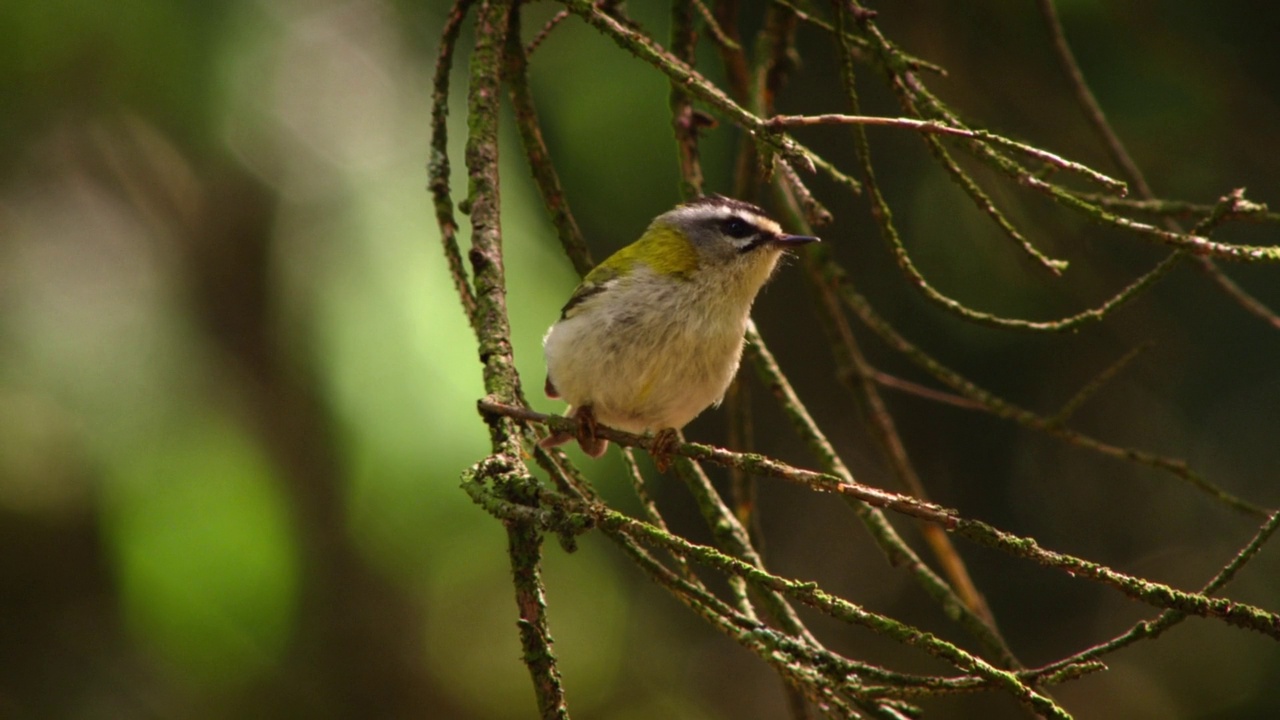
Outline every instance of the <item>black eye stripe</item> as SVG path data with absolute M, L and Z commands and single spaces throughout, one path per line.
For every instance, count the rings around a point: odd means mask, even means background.
M 730 217 L 721 221 L 720 225 L 723 232 L 731 237 L 738 239 L 746 238 L 760 230 L 753 224 L 740 217 Z

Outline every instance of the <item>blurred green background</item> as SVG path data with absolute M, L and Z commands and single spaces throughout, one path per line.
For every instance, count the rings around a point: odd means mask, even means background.
M 445 268 L 424 184 L 431 70 L 447 3 L 314 0 L 192 2 L 51 0 L 0 3 L 0 718 L 522 718 L 535 716 L 531 685 L 519 656 L 503 529 L 458 490 L 460 471 L 487 453 L 487 433 L 474 414 L 481 369 Z M 817 179 L 813 185 L 838 219 L 821 233 L 879 309 L 923 348 L 1020 404 L 1049 413 L 1132 346 L 1151 346 L 1074 420 L 1086 433 L 1184 459 L 1230 491 L 1269 507 L 1280 506 L 1280 333 L 1237 307 L 1189 265 L 1104 325 L 1065 336 L 1029 336 L 969 326 L 925 303 L 893 267 L 861 200 Z M 1062 1 L 1066 29 L 1103 106 L 1160 195 L 1204 203 L 1242 185 L 1254 200 L 1280 203 L 1280 10 L 1268 3 Z M 907 446 L 935 500 L 1062 550 L 1184 588 L 1197 588 L 1253 534 L 1255 523 L 1154 470 L 1113 462 L 970 412 L 889 395 Z M 764 665 L 690 616 L 594 534 L 572 556 L 547 546 L 548 610 L 574 716 L 586 718 L 778 718 L 786 711 L 779 683 Z M 977 170 L 1031 241 L 1073 264 L 1065 279 L 1049 278 L 1012 248 L 935 167 L 917 139 L 901 130 L 871 130 L 877 168 L 910 249 L 935 286 L 982 310 L 1045 320 L 1100 303 L 1164 254 L 1139 239 L 1090 225 Z M 549 144 L 571 204 L 598 258 L 622 245 L 679 198 L 664 79 L 572 18 L 533 56 L 532 78 Z M 1034 3 L 894 2 L 878 8 L 886 35 L 951 73 L 925 82 L 974 121 L 1113 173 L 1054 65 Z M 1191 619 L 1164 638 L 1109 657 L 1110 669 L 1054 692 L 1080 718 L 1259 718 L 1280 715 L 1280 650 L 1273 641 L 1218 623 Z M 764 480 L 759 491 L 770 566 L 950 638 L 960 637 L 915 587 L 882 561 L 844 505 Z M 967 545 L 961 548 L 1014 648 L 1033 665 L 1103 640 L 1154 613 L 1105 590 Z M 515 353 L 528 388 L 541 387 L 539 339 L 576 281 L 541 210 L 509 123 L 503 130 L 503 208 Z M 864 482 L 891 487 L 893 482 L 842 389 L 798 271 L 786 267 L 757 304 L 756 319 L 799 391 Z M 843 112 L 834 52 L 823 33 L 801 30 L 801 68 L 778 102 L 782 112 Z M 927 656 L 813 617 L 814 629 L 837 650 L 909 671 L 946 671 Z M 1233 598 L 1280 609 L 1280 552 L 1269 547 L 1228 591 Z M 754 391 L 756 448 L 811 466 L 776 410 Z M 926 703 L 934 717 L 1020 717 L 1007 697 L 976 696 Z M 722 126 L 703 145 L 709 191 L 728 191 L 737 131 Z M 451 123 L 456 198 L 461 199 L 467 23 L 456 65 Z M 707 540 L 681 488 L 661 479 L 659 501 L 678 531 Z M 1278 310 L 1277 268 L 1228 268 L 1231 277 Z M 853 172 L 851 143 L 843 130 L 813 129 L 800 138 Z M 584 464 L 607 498 L 633 508 L 613 458 Z M 899 114 L 887 92 L 868 68 L 861 84 L 866 113 Z M 723 443 L 724 413 L 709 412 L 686 430 L 692 438 Z M 634 1 L 629 12 L 663 39 L 666 9 Z M 1221 240 L 1274 243 L 1275 227 L 1231 226 Z M 890 372 L 923 379 L 867 336 L 870 358 Z M 527 38 L 556 10 L 540 2 L 528 8 Z M 744 34 L 758 26 L 760 8 L 744 2 Z

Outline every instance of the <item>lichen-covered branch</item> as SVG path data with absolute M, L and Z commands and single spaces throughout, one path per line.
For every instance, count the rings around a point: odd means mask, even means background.
M 498 150 L 499 106 L 503 52 L 508 33 L 518 34 L 518 8 L 512 1 L 488 0 L 481 4 L 476 23 L 476 44 L 471 57 L 468 94 L 468 135 L 465 153 L 470 192 L 467 200 L 472 226 L 471 260 L 476 297 L 475 326 L 486 392 L 507 402 L 517 402 L 522 395 L 513 357 L 507 313 L 501 225 Z M 532 678 L 541 718 L 566 720 L 569 716 L 546 617 L 545 589 L 540 574 L 542 531 L 533 524 L 513 522 L 507 525 L 508 547 L 518 612 L 523 658 Z M 470 482 L 491 482 L 509 501 L 526 504 L 536 501 L 537 484 L 524 465 L 519 430 L 511 420 L 494 417 L 488 419 L 493 454 L 472 469 Z
M 428 162 L 428 188 L 431 193 L 441 241 L 452 278 L 465 314 L 474 330 L 476 323 L 476 300 L 466 274 L 457 241 L 457 225 L 449 184 L 450 164 L 448 154 L 447 121 L 450 77 L 456 44 L 461 26 L 474 0 L 457 0 L 443 29 L 433 82 L 430 155 Z
M 507 97 L 530 171 L 564 251 L 581 275 L 594 264 L 542 133 L 530 72 L 540 44 L 578 17 L 666 80 L 682 198 L 713 192 L 699 153 L 700 135 L 720 121 L 741 130 L 731 192 L 756 203 L 767 186 L 784 226 L 805 234 L 851 206 L 868 208 L 900 278 L 952 317 L 1003 330 L 1058 334 L 1109 321 L 1186 262 L 1194 262 L 1237 304 L 1280 329 L 1280 318 L 1220 272 L 1218 261 L 1264 264 L 1280 262 L 1280 246 L 1225 243 L 1216 230 L 1228 221 L 1276 224 L 1279 216 L 1234 189 L 1212 205 L 1157 199 L 1107 121 L 1076 66 L 1051 0 L 1039 0 L 1053 44 L 1078 100 L 1119 170 L 1118 179 L 1032 143 L 976 127 L 928 89 L 923 79 L 946 70 L 906 52 L 883 34 L 874 12 L 855 0 L 832 2 L 826 11 L 777 0 L 764 7 L 753 42 L 743 42 L 745 6 L 734 0 L 671 0 L 669 48 L 630 19 L 618 1 L 565 0 L 529 41 L 520 35 L 520 0 L 456 0 L 445 19 L 432 84 L 428 186 L 451 280 L 476 339 L 486 396 L 478 405 L 492 444 L 488 455 L 464 472 L 463 487 L 476 504 L 504 523 L 524 657 L 542 718 L 567 718 L 569 710 L 547 620 L 548 589 L 540 576 L 544 537 L 550 532 L 571 552 L 580 534 L 598 530 L 647 576 L 714 629 L 766 662 L 785 683 L 791 716 L 902 718 L 921 714 L 914 699 L 990 689 L 1009 694 L 1038 717 L 1070 717 L 1045 688 L 1104 668 L 1099 659 L 1141 640 L 1156 638 L 1188 616 L 1214 619 L 1280 639 L 1280 613 L 1216 595 L 1276 533 L 1280 515 L 1208 481 L 1182 460 L 1114 444 L 1068 427 L 1078 407 L 1103 400 L 1144 342 L 1086 382 L 1057 411 L 1035 412 L 979 386 L 907 340 L 854 286 L 833 245 L 809 248 L 802 261 L 836 362 L 835 377 L 850 391 L 905 494 L 860 484 L 808 411 L 753 325 L 749 325 L 747 357 L 817 461 L 820 473 L 750 452 L 749 416 L 741 409 L 730 449 L 683 442 L 675 451 L 679 475 L 716 541 L 713 549 L 672 532 L 631 449 L 653 449 L 653 439 L 599 427 L 599 435 L 618 444 L 639 505 L 637 520 L 608 506 L 565 452 L 535 445 L 544 430 L 577 432 L 577 422 L 529 410 L 516 369 L 508 322 L 498 161 L 500 104 Z M 1221 504 L 1263 521 L 1254 538 L 1198 592 L 1184 591 L 1065 553 L 930 502 L 914 458 L 880 389 L 889 388 L 955 407 L 985 412 L 1083 449 L 1178 477 Z M 937 168 L 1022 252 L 1056 276 L 1068 271 L 1067 261 L 1045 255 L 1013 221 L 999 188 L 1048 199 L 1059 208 L 1114 229 L 1115 242 L 1150 241 L 1170 249 L 1096 305 L 1055 320 L 1024 319 L 976 309 L 933 288 L 908 253 L 883 185 L 867 126 L 899 128 L 919 135 Z M 981 654 L 766 568 L 762 544 L 746 529 L 762 517 L 752 492 L 757 478 L 777 479 L 848 502 L 890 563 L 907 571 L 944 614 L 967 630 Z M 1023 669 L 967 573 L 956 537 L 1115 591 L 1162 612 L 1118 635 L 1034 669 Z M 954 669 L 938 675 L 913 675 L 833 652 L 799 605 L 931 654 Z M 830 41 L 840 59 L 838 85 L 849 107 L 777 116 L 779 94 L 798 71 L 797 27 Z M 451 80 L 464 24 L 474 18 L 474 39 L 467 70 L 467 198 L 456 206 L 450 189 L 447 132 Z M 796 139 L 838 125 L 857 155 L 849 171 Z M 866 330 L 933 380 L 910 382 L 880 370 L 875 350 L 860 343 Z M 896 96 L 900 118 L 862 115 L 858 84 L 880 81 Z M 935 572 L 893 527 L 893 514 L 915 519 L 942 570 Z M 704 471 L 705 462 L 731 469 L 736 507 L 729 507 Z M 459 245 L 458 210 L 471 217 L 471 246 L 465 256 Z M 993 171 L 980 185 L 971 163 Z M 717 57 L 723 68 L 703 67 Z
M 961 517 L 955 511 L 908 496 L 844 480 L 834 475 L 798 468 L 758 454 L 737 453 L 721 448 L 684 442 L 674 450 L 675 455 L 731 467 L 735 466 L 762 476 L 772 477 L 807 487 L 815 492 L 830 493 L 857 499 L 870 505 L 933 523 L 976 542 L 1043 565 L 1061 570 L 1072 576 L 1092 579 L 1114 587 L 1132 598 L 1156 607 L 1175 609 L 1191 614 L 1216 618 L 1280 639 L 1280 615 L 1249 605 L 1228 600 L 1208 598 L 1122 573 L 1097 563 L 1040 548 L 1034 539 L 1006 533 L 980 521 Z M 479 402 L 481 413 L 542 423 L 557 431 L 571 431 L 576 427 L 571 419 L 539 413 L 520 407 L 507 406 L 492 400 Z M 620 444 L 654 450 L 654 438 L 626 433 L 601 426 L 598 436 Z

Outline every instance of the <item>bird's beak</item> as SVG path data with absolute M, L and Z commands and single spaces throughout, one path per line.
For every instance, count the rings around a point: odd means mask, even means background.
M 808 244 L 814 242 L 820 242 L 819 238 L 814 236 L 794 235 L 789 235 L 785 234 L 777 237 L 776 242 L 781 245 L 787 246 Z

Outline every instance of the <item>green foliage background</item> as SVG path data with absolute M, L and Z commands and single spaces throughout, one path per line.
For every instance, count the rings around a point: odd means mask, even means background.
M 488 451 L 473 405 L 482 392 L 474 345 L 440 254 L 425 186 L 429 78 L 445 2 L 58 2 L 0 4 L 0 527 L 0 717 L 531 717 L 534 704 L 518 648 L 503 531 L 458 489 L 458 472 Z M 1268 507 L 1280 506 L 1280 333 L 1237 308 L 1189 266 L 1103 326 L 1063 337 L 1017 335 L 959 323 L 928 305 L 896 275 L 862 204 L 832 205 L 838 222 L 821 233 L 900 330 L 981 382 L 1036 408 L 1053 409 L 1131 346 L 1153 345 L 1077 418 L 1082 428 L 1119 443 L 1182 457 L 1233 492 Z M 1257 201 L 1280 203 L 1280 66 L 1274 59 L 1275 8 L 1131 0 L 1059 3 L 1069 35 L 1103 106 L 1161 196 L 1207 202 L 1240 185 Z M 896 419 L 935 500 L 1052 546 L 1181 587 L 1197 587 L 1254 532 L 1253 524 L 1156 473 L 1096 458 L 992 419 L 895 395 Z M 767 668 L 687 615 L 598 538 L 587 535 L 578 554 L 546 553 L 550 617 L 574 714 L 602 718 L 772 718 L 784 712 L 780 687 Z M 1161 254 L 1004 188 L 995 196 L 1050 254 L 1073 262 L 1060 282 L 1032 269 L 934 168 L 916 138 L 902 130 L 871 130 L 878 168 L 919 266 L 940 289 L 980 308 L 1020 317 L 1053 317 L 1098 303 Z M 549 144 L 569 199 L 597 258 L 635 238 L 649 218 L 679 199 L 665 80 L 572 18 L 533 56 L 532 79 Z M 880 24 L 911 53 L 948 67 L 950 78 L 932 82 L 947 100 L 990 128 L 1110 171 L 1053 65 L 1044 29 L 1031 3 L 897 3 L 881 6 Z M 1280 648 L 1263 638 L 1193 619 L 1163 639 L 1114 656 L 1111 671 L 1062 687 L 1056 696 L 1080 717 L 1251 718 L 1280 713 Z M 946 635 L 953 630 L 871 550 L 845 509 L 767 482 L 760 491 L 771 566 Z M 969 547 L 964 553 L 1011 641 L 1033 663 L 1118 633 L 1145 611 L 1117 596 Z M 515 356 L 530 388 L 542 379 L 539 339 L 576 281 L 531 188 L 515 136 L 505 127 L 503 207 Z M 757 305 L 756 319 L 799 391 L 868 485 L 891 482 L 847 400 L 831 390 L 831 363 L 797 274 L 786 268 Z M 778 104 L 787 112 L 843 111 L 828 77 L 839 64 L 829 42 L 808 28 L 799 35 L 803 68 Z M 1280 605 L 1280 560 L 1270 547 L 1232 587 L 1232 596 L 1272 609 Z M 728 191 L 736 131 L 710 131 L 702 148 L 709 190 Z M 759 400 L 758 449 L 805 464 L 779 413 Z M 920 670 L 936 667 L 866 633 L 832 640 L 833 647 Z M 1273 310 L 1280 306 L 1273 268 L 1227 268 Z M 828 157 L 851 164 L 847 134 L 819 129 L 801 136 Z M 706 539 L 673 483 L 659 500 L 683 532 Z M 603 494 L 628 506 L 614 461 L 588 465 Z M 1015 716 L 1016 707 L 982 696 L 949 708 L 976 717 Z M 1274 244 L 1274 226 L 1232 226 L 1219 240 Z M 633 1 L 631 15 L 665 38 L 666 9 Z M 686 434 L 723 443 L 723 414 L 707 413 Z M 887 92 L 865 81 L 866 111 L 896 114 Z M 555 7 L 531 5 L 526 27 L 538 28 Z M 466 126 L 455 112 L 452 136 L 459 152 Z

